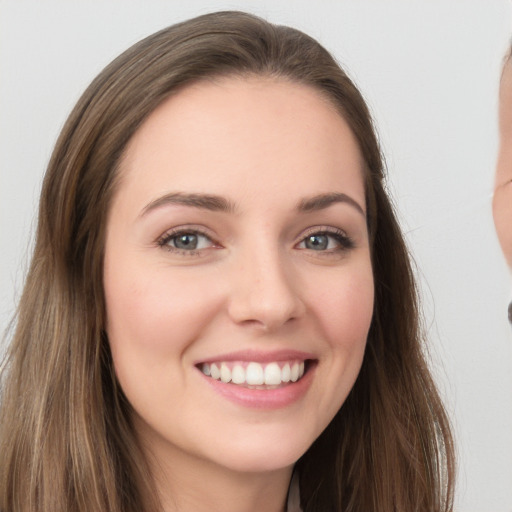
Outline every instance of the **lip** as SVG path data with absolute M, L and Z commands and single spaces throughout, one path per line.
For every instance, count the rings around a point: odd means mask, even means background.
M 254 350 L 242 350 L 244 351 L 239 351 L 216 355 L 206 359 L 198 360 L 194 363 L 195 367 L 205 363 L 209 364 L 223 361 L 228 362 L 236 361 L 249 362 L 253 361 L 259 363 L 282 362 L 292 360 L 316 360 L 317 358 L 314 354 L 295 350 L 281 350 L 265 352 Z
M 276 361 L 281 361 L 295 358 L 308 360 L 309 364 L 303 377 L 297 381 L 288 383 L 279 388 L 263 389 L 257 389 L 224 382 L 214 379 L 205 375 L 197 368 L 199 374 L 206 384 L 215 392 L 222 397 L 235 404 L 248 408 L 266 410 L 274 410 L 284 408 L 297 402 L 305 396 L 313 380 L 318 360 L 310 357 L 304 357 L 304 352 L 299 358 L 297 352 L 286 351 L 286 357 L 276 359 L 276 352 L 268 358 L 268 354 L 261 354 L 259 359 L 254 358 L 255 353 L 251 354 L 247 360 L 240 352 L 220 356 L 204 362 L 214 361 L 248 360 L 262 363 Z M 247 351 L 242 353 L 247 355 Z

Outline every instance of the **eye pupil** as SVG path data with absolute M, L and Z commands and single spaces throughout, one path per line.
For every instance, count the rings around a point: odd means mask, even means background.
M 179 249 L 186 249 L 193 250 L 197 248 L 198 242 L 198 236 L 194 234 L 188 233 L 190 234 L 183 234 L 175 237 L 174 242 L 175 247 Z
M 328 246 L 328 237 L 325 235 L 311 235 L 306 238 L 305 244 L 308 249 L 317 250 L 325 250 Z

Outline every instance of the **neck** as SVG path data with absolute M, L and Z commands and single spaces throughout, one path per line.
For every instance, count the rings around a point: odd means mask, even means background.
M 291 474 L 273 473 L 265 476 L 249 474 L 243 475 L 231 475 L 217 471 L 213 473 L 200 472 L 196 470 L 192 473 L 182 472 L 179 476 L 175 474 L 162 476 L 157 484 L 164 512 L 259 512 L 263 510 L 267 512 L 285 512 L 287 491 Z
M 270 471 L 254 472 L 233 470 L 218 465 L 211 461 L 193 457 L 174 447 L 165 449 L 152 450 L 149 459 L 150 468 L 153 475 L 163 512 L 261 512 L 285 512 L 288 489 L 290 483 L 293 467 L 288 467 Z

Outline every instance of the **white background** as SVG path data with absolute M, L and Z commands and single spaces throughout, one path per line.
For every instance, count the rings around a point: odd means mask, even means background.
M 203 1 L 52 1 L 0 0 L 0 328 L 5 330 L 19 294 L 30 251 L 40 181 L 58 133 L 70 109 L 88 83 L 115 56 L 142 37 L 175 22 L 213 10 L 237 8 L 254 12 L 276 22 L 292 25 L 311 34 L 332 51 L 360 87 L 375 115 L 390 174 L 390 185 L 414 258 L 418 264 L 434 370 L 455 426 L 459 456 L 459 469 L 456 510 L 463 512 L 512 512 L 512 332 L 506 321 L 506 307 L 512 286 L 493 231 L 490 204 L 497 140 L 497 91 L 501 60 L 512 32 L 512 6 L 507 0 L 462 0 L 286 1 L 266 0 L 242 2 Z

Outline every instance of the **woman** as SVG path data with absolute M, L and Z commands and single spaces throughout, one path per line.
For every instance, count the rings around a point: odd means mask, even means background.
M 448 422 L 422 353 L 414 282 L 404 242 L 384 188 L 380 151 L 365 102 L 351 81 L 318 42 L 294 29 L 275 26 L 248 14 L 229 12 L 206 15 L 161 31 L 128 49 L 97 77 L 75 107 L 58 141 L 43 184 L 36 247 L 22 298 L 4 379 L 0 425 L 0 510 L 9 511 L 299 510 L 308 511 L 444 511 L 451 510 L 454 462 Z

